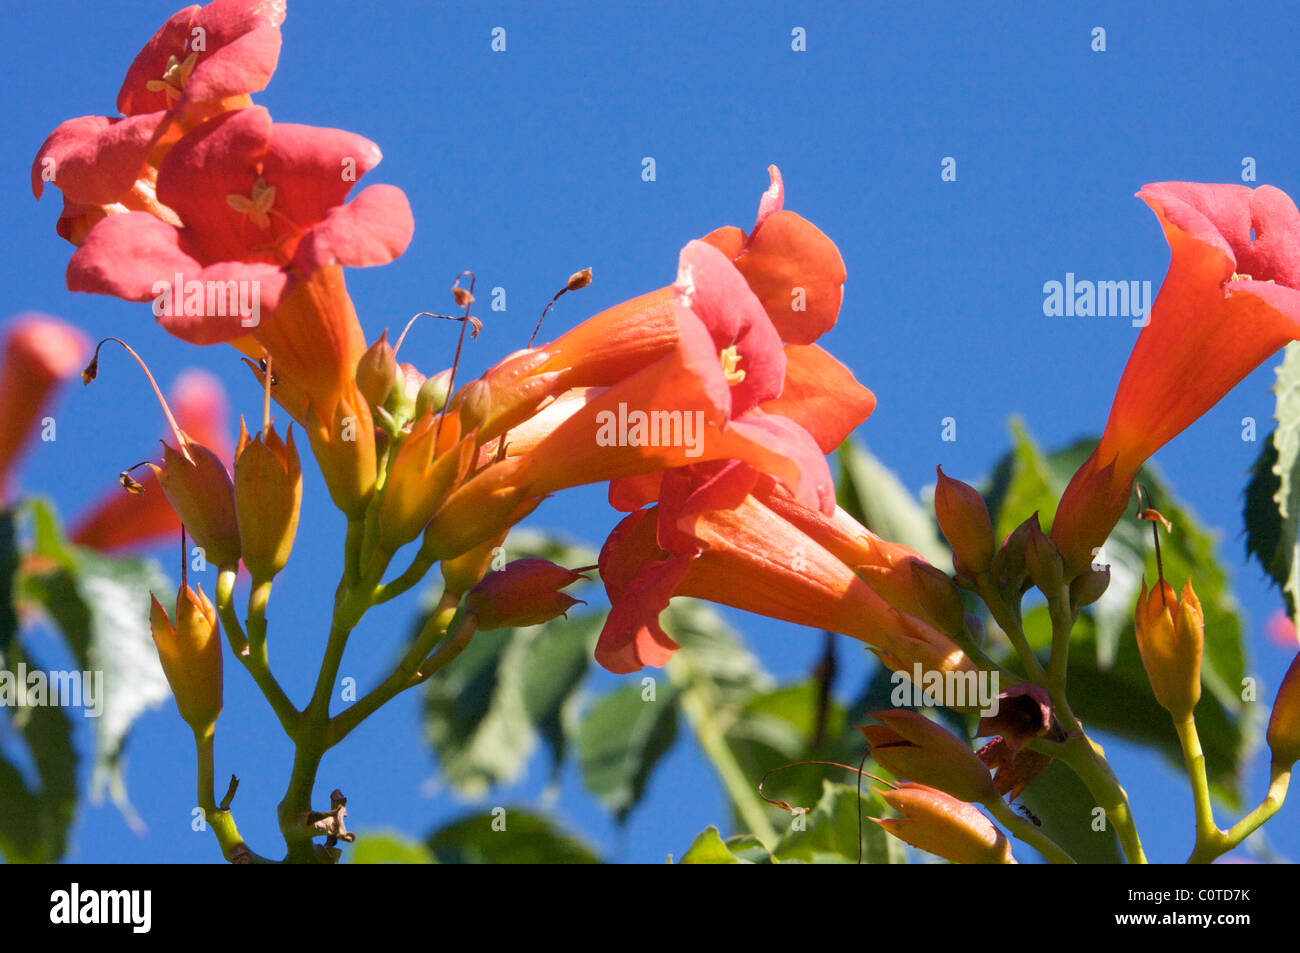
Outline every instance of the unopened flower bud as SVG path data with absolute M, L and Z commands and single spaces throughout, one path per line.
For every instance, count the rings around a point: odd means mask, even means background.
M 376 444 L 374 422 L 368 404 L 358 388 L 353 384 L 342 392 L 334 406 L 324 414 L 314 405 L 308 407 L 305 426 L 313 453 L 317 460 L 332 500 L 339 509 L 351 518 L 360 518 L 373 495 L 376 478 Z
M 480 378 L 468 385 L 458 403 L 462 432 L 469 433 L 478 429 L 488 420 L 491 411 L 492 393 L 491 387 L 485 379 Z
M 859 727 L 871 746 L 871 755 L 876 762 L 898 777 L 916 781 L 946 792 L 964 801 L 983 801 L 998 797 L 990 771 L 969 746 L 938 724 L 915 712 L 900 709 L 871 714 L 885 724 Z
M 415 414 L 417 418 L 421 417 L 430 412 L 439 413 L 446 404 L 452 374 L 452 370 L 448 368 L 426 379 L 420 387 L 415 400 Z
M 580 601 L 559 590 L 585 578 L 582 574 L 539 558 L 525 558 L 510 563 L 501 570 L 489 573 L 466 595 L 465 608 L 476 617 L 479 631 L 513 627 L 524 627 L 542 623 L 567 613 L 568 609 Z
M 921 560 L 909 560 L 916 600 L 924 613 L 938 628 L 949 634 L 960 634 L 964 628 L 965 611 L 959 591 L 947 574 L 941 570 Z
M 990 574 L 997 583 L 1007 589 L 1018 589 L 1024 580 L 1028 570 L 1026 559 L 1031 529 L 1037 525 L 1037 516 L 1033 515 L 1010 533 L 995 555 L 990 568 Z
M 450 559 L 465 553 L 519 522 L 539 505 L 543 497 L 531 493 L 527 486 L 519 486 L 514 481 L 521 458 L 509 458 L 484 468 L 454 490 L 432 519 L 425 531 L 422 550 L 436 561 Z
M 1054 598 L 1059 594 L 1064 584 L 1064 566 L 1063 561 L 1055 545 L 1042 530 L 1036 512 L 1029 523 L 1025 552 L 1025 565 L 1030 577 L 1038 588 L 1047 596 Z
M 1097 601 L 1107 590 L 1110 580 L 1110 570 L 1108 566 L 1103 568 L 1087 570 L 1073 580 L 1070 587 L 1070 597 L 1076 607 L 1084 607 Z
M 972 805 L 920 784 L 905 784 L 893 790 L 879 791 L 880 796 L 904 817 L 872 820 L 891 834 L 909 844 L 955 863 L 968 864 L 1002 864 L 1015 863 L 1007 836 Z
M 940 528 L 953 551 L 955 568 L 963 575 L 974 576 L 988 570 L 994 556 L 995 542 L 991 520 L 985 503 L 979 492 L 967 484 L 947 477 L 939 467 L 934 504 Z
M 240 538 L 235 506 L 233 484 L 224 464 L 214 451 L 190 439 L 184 447 L 189 456 L 165 443 L 162 467 L 149 465 L 157 477 L 168 500 L 196 545 L 203 549 L 207 561 L 223 568 L 236 566 L 240 556 Z
M 1144 580 L 1135 613 L 1135 631 L 1141 657 L 1157 700 L 1178 723 L 1189 718 L 1201 692 L 1200 671 L 1204 637 L 1203 615 L 1200 604 L 1189 582 L 1185 586 L 1180 598 L 1175 598 L 1173 588 L 1161 579 L 1156 588 L 1149 590 Z
M 471 438 L 460 439 L 459 422 L 455 416 L 441 419 L 434 412 L 418 419 L 394 459 L 378 515 L 378 536 L 380 544 L 390 554 L 418 536 L 455 486 L 467 475 L 474 458 L 474 442 Z
M 1275 700 L 1267 731 L 1267 739 L 1272 755 L 1274 767 L 1289 768 L 1300 759 L 1300 655 L 1296 656 L 1284 677 Z
M 216 610 L 201 590 L 182 586 L 178 592 L 175 625 L 156 598 L 151 597 L 151 630 L 161 664 L 183 720 L 198 734 L 211 730 L 222 710 L 222 658 Z
M 299 457 L 294 445 L 291 425 L 286 442 L 282 441 L 273 428 L 250 438 L 241 419 L 241 435 L 235 463 L 234 487 L 242 558 L 255 583 L 268 581 L 285 566 L 291 552 L 299 519 L 302 491 L 302 477 Z
M 361 392 L 372 408 L 383 406 L 387 401 L 397 381 L 398 370 L 394 352 L 387 339 L 385 330 L 362 356 L 358 362 L 356 370 L 356 382 Z

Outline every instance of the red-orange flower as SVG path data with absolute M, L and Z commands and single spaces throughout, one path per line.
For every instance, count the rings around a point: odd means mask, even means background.
M 1170 268 L 1122 376 L 1101 443 L 1073 478 L 1062 498 L 1051 533 L 1072 576 L 1086 568 L 1126 508 L 1135 474 L 1149 457 L 1217 403 L 1235 385 L 1287 342 L 1300 337 L 1300 213 L 1291 199 L 1277 188 L 1171 182 L 1145 186 L 1138 194 L 1156 212 L 1171 248 Z
M 811 371 L 828 372 L 843 380 L 852 381 L 852 375 L 812 342 L 836 323 L 846 269 L 834 242 L 805 219 L 783 209 L 784 191 L 778 168 L 770 166 L 771 186 L 762 196 L 754 227 L 748 234 L 733 226 L 717 229 L 702 239 L 730 258 L 769 317 L 791 358 L 791 350 L 808 350 L 793 358 L 797 366 L 790 369 L 797 379 L 812 379 Z M 493 387 L 492 417 L 481 430 L 484 441 L 516 426 L 550 396 L 567 389 L 611 386 L 671 353 L 678 341 L 674 285 L 636 297 L 599 313 L 548 344 L 507 357 L 484 376 Z
M 808 505 L 833 511 L 833 487 L 823 451 L 814 438 L 793 419 L 765 410 L 763 404 L 782 398 L 787 372 L 786 352 L 770 318 L 733 264 L 712 246 L 696 240 L 683 248 L 675 290 L 678 336 L 672 352 L 605 390 L 587 389 L 582 405 L 523 455 L 518 479 L 539 494 L 578 484 L 648 474 L 667 468 L 723 459 L 741 459 L 778 478 Z M 866 399 L 859 401 L 858 420 L 864 418 L 874 400 L 860 387 Z
M 57 319 L 33 313 L 15 318 L 5 335 L 0 373 L 0 495 L 7 495 L 7 487 L 12 469 L 55 390 L 82 367 L 89 351 L 89 342 L 79 330 Z
M 646 665 L 664 665 L 678 647 L 659 624 L 658 617 L 673 596 L 694 596 L 790 622 L 834 631 L 865 641 L 889 667 L 908 672 L 918 663 L 926 670 L 974 670 L 971 662 L 952 641 L 926 622 L 894 608 L 854 572 L 855 565 L 890 565 L 875 537 L 838 509 L 832 517 L 798 504 L 773 482 L 740 463 L 695 467 L 666 474 L 659 505 L 632 513 L 617 526 L 602 549 L 599 569 L 612 605 L 597 648 L 596 659 L 612 672 L 632 672 Z M 900 562 L 897 571 L 910 573 L 910 567 Z
M 58 234 L 79 246 L 91 228 L 104 217 L 128 211 L 142 211 L 178 225 L 177 220 L 154 194 L 157 165 L 168 149 L 185 131 L 222 111 L 250 106 L 249 93 L 264 89 L 275 69 L 281 44 L 280 25 L 285 17 L 285 0 L 218 0 L 205 6 L 192 5 L 179 11 L 164 24 L 138 54 L 128 70 L 116 102 L 123 117 L 85 116 L 65 121 L 43 142 L 31 169 L 32 190 L 39 199 L 48 180 L 62 191 L 65 204 L 57 226 Z

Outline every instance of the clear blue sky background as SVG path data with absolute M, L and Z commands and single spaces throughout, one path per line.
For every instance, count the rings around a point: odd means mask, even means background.
M 427 4 L 291 0 L 279 70 L 261 101 L 280 120 L 354 129 L 380 144 L 386 159 L 365 181 L 396 183 L 408 193 L 418 224 L 408 254 L 389 267 L 350 272 L 349 282 L 369 337 L 421 310 L 446 310 L 451 277 L 472 267 L 484 287 L 505 286 L 509 305 L 470 347 L 471 372 L 525 343 L 540 308 L 573 270 L 593 265 L 596 283 L 555 310 L 550 331 L 672 279 L 680 245 L 724 223 L 749 227 L 771 162 L 783 169 L 789 207 L 821 226 L 839 245 L 850 273 L 839 325 L 823 340 L 875 391 L 880 405 L 859 436 L 915 490 L 932 481 L 936 462 L 958 477 L 979 478 L 1005 449 L 1007 417 L 1018 412 L 1047 446 L 1099 431 L 1136 331 L 1125 318 L 1044 318 L 1041 285 L 1071 271 L 1081 278 L 1161 280 L 1169 255 L 1155 219 L 1133 192 L 1161 179 L 1239 182 L 1243 156 L 1257 159 L 1259 180 L 1300 195 L 1296 4 L 845 4 L 687 3 L 635 5 Z M 61 119 L 109 112 L 129 60 L 174 7 L 171 2 L 8 3 L 0 14 L 9 65 L 1 94 L 7 131 L 0 176 L 9 241 L 0 265 L 4 313 L 33 308 L 64 316 L 92 333 L 127 336 L 168 381 L 183 364 L 200 364 L 225 378 L 239 411 L 255 416 L 261 399 L 229 349 L 198 350 L 171 339 L 153 324 L 147 307 L 65 291 L 66 244 L 54 234 L 58 197 L 33 203 L 26 183 L 34 150 Z M 1267 364 L 1156 458 L 1177 489 L 1216 528 L 1246 613 L 1255 666 L 1269 699 L 1290 655 L 1264 638 L 1263 622 L 1281 601 L 1242 560 L 1240 487 L 1260 444 L 1241 441 L 1243 416 L 1270 430 L 1272 372 Z M 137 837 L 109 805 L 80 810 L 71 857 L 79 861 L 214 860 L 211 835 L 190 833 L 192 745 L 170 704 L 141 718 L 129 750 L 130 793 L 149 830 Z M 58 409 L 59 439 L 29 458 L 23 481 L 74 513 L 152 447 L 161 426 L 141 379 L 119 365 L 89 392 L 71 388 Z M 326 760 L 318 790 L 349 789 L 354 826 L 423 832 L 467 807 L 423 787 L 433 770 L 412 694 L 383 711 Z M 725 815 L 723 798 L 691 744 L 679 743 L 622 835 L 569 774 L 556 810 L 562 821 L 618 859 L 659 862 Z M 340 525 L 313 470 L 294 560 L 272 598 L 273 658 L 296 699 L 310 690 L 339 559 Z M 240 773 L 240 826 L 253 844 L 278 849 L 273 817 L 291 757 L 245 673 L 229 665 L 217 771 Z M 1155 758 L 1119 748 L 1115 760 L 1154 858 L 1181 861 L 1190 845 L 1193 815 L 1185 784 Z M 806 673 L 820 648 L 817 634 L 747 617 L 740 622 L 767 665 L 780 677 Z M 570 529 L 595 546 L 616 520 L 597 489 L 550 500 L 528 525 Z M 342 671 L 366 686 L 391 656 L 408 615 L 395 611 L 355 635 Z M 452 328 L 427 323 L 414 331 L 403 356 L 431 371 L 449 364 Z M 1289 804 L 1268 831 L 1283 853 L 1300 857 L 1300 805 Z M 843 640 L 843 691 L 855 690 L 865 666 L 856 644 Z M 488 804 L 532 799 L 543 771 Z M 958 441 L 941 442 L 940 419 L 957 418 Z M 507 52 L 490 52 L 490 30 L 507 28 Z M 957 158 L 957 182 L 940 181 L 942 157 Z M 791 28 L 807 29 L 807 52 L 791 52 Z M 641 181 L 641 157 L 657 159 L 657 182 Z M 1092 27 L 1106 28 L 1107 52 L 1090 50 Z M 1262 764 L 1249 781 L 1252 800 L 1262 792 Z

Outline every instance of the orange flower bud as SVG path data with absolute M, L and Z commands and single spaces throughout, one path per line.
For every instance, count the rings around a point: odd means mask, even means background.
M 1157 700 L 1179 723 L 1189 718 L 1200 696 L 1200 669 L 1204 638 L 1203 612 L 1189 581 L 1185 586 L 1180 598 L 1175 598 L 1173 588 L 1162 579 L 1155 589 L 1149 590 L 1144 580 L 1135 611 L 1135 629 L 1140 654 Z
M 927 618 L 944 632 L 950 634 L 963 632 L 965 624 L 965 611 L 959 591 L 947 574 L 922 560 L 912 559 L 909 561 L 916 600 Z
M 481 378 L 468 384 L 458 404 L 458 410 L 463 432 L 468 433 L 480 429 L 489 419 L 492 407 L 492 388 L 485 379 Z
M 919 784 L 905 784 L 896 789 L 877 792 L 889 805 L 901 814 L 903 818 L 871 819 L 891 834 L 909 844 L 955 863 L 968 864 L 1002 864 L 1015 863 L 1007 836 L 974 807 L 939 791 Z
M 182 585 L 178 593 L 174 626 L 158 599 L 151 597 L 151 630 L 163 670 L 174 696 L 182 718 L 197 734 L 211 730 L 222 710 L 222 658 L 216 609 L 203 593 Z
M 302 493 L 301 469 L 290 426 L 287 441 L 282 441 L 272 428 L 251 438 L 241 419 L 241 435 L 235 463 L 234 488 L 242 557 L 255 583 L 268 581 L 285 566 L 291 552 L 299 518 Z
M 165 442 L 162 467 L 148 464 L 158 479 L 167 498 L 194 542 L 204 550 L 205 560 L 222 568 L 236 566 L 240 557 L 240 538 L 235 506 L 233 484 L 224 464 L 214 451 L 192 440 L 187 440 L 183 451 L 175 449 Z
M 359 518 L 363 513 L 374 491 L 376 476 L 376 445 L 373 419 L 368 404 L 354 382 L 345 387 L 336 404 L 325 415 L 313 404 L 308 407 L 305 426 L 313 452 L 319 464 L 332 500 L 339 509 L 351 518 Z
M 465 604 L 466 610 L 476 616 L 478 631 L 536 625 L 567 613 L 568 609 L 581 602 L 559 590 L 587 577 L 541 558 L 526 558 L 511 562 L 504 569 L 490 573 L 468 593 Z
M 972 577 L 986 571 L 992 562 L 995 546 L 992 524 L 986 505 L 981 495 L 970 485 L 949 478 L 938 468 L 938 481 L 935 494 L 935 508 L 940 527 L 954 554 L 954 563 L 958 573 Z
M 521 458 L 508 458 L 482 469 L 452 493 L 426 527 L 422 549 L 435 560 L 449 559 L 466 552 L 520 521 L 539 505 L 543 497 L 530 494 L 529 488 L 513 483 Z
M 872 713 L 873 717 L 885 723 L 858 728 L 870 742 L 872 759 L 896 776 L 913 780 L 946 792 L 963 801 L 984 801 L 998 797 L 990 771 L 970 747 L 941 726 L 918 713 L 902 709 Z
M 456 484 L 463 480 L 473 463 L 475 450 L 473 436 L 460 439 L 459 418 L 450 416 L 439 421 L 437 414 L 431 413 L 418 421 L 402 444 L 394 460 L 378 515 L 379 543 L 386 551 L 392 553 L 420 534 Z
M 384 405 L 393 389 L 398 377 L 398 370 L 393 349 L 388 343 L 385 330 L 378 340 L 367 349 L 358 362 L 356 370 L 356 383 L 372 408 Z
M 1036 513 L 1019 525 L 1009 534 L 993 558 L 989 571 L 994 581 L 1005 589 L 1016 590 L 1021 586 L 1028 572 L 1026 557 L 1031 532 L 1038 522 Z
M 1274 704 L 1267 731 L 1267 740 L 1271 751 L 1273 765 L 1288 768 L 1300 760 L 1300 655 L 1296 656 L 1285 675 Z

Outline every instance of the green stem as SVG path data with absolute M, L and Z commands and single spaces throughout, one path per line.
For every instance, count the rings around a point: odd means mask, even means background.
M 1188 862 L 1198 864 L 1211 863 L 1220 856 L 1234 849 L 1278 812 L 1285 800 L 1291 774 L 1291 767 L 1275 763 L 1271 767 L 1270 785 L 1265 798 L 1257 807 L 1226 832 L 1216 829 L 1203 839 L 1198 836 L 1198 842 Z
M 199 805 L 203 812 L 204 820 L 215 836 L 225 859 L 232 862 L 238 857 L 244 857 L 257 864 L 270 862 L 253 853 L 242 839 L 229 809 L 216 804 L 214 793 L 214 727 L 206 730 L 194 732 L 197 761 L 197 794 Z
M 1193 790 L 1196 820 L 1196 844 L 1194 854 L 1204 846 L 1212 843 L 1220 832 L 1215 822 L 1204 757 L 1193 715 L 1189 713 L 1185 720 L 1175 722 L 1186 769 Z
M 986 573 L 977 582 L 978 592 L 988 608 L 994 620 L 1002 630 L 1015 649 L 1031 681 L 1042 684 L 1047 680 L 1046 672 L 1030 647 L 1024 634 L 1020 616 L 1019 605 L 1010 603 L 996 590 Z
M 289 699 L 270 669 L 266 646 L 265 598 L 271 584 L 267 583 L 261 597 L 255 598 L 263 587 L 255 587 L 249 601 L 248 635 L 244 632 L 233 606 L 233 591 L 236 572 L 235 568 L 224 568 L 219 573 L 217 589 L 217 608 L 233 653 L 252 677 L 274 712 L 287 736 L 293 739 L 298 731 L 301 715 Z
M 368 717 L 398 694 L 415 684 L 423 663 L 439 642 L 446 636 L 456 617 L 456 601 L 446 596 L 429 616 L 417 637 L 394 670 L 385 680 L 340 714 L 331 719 L 326 739 L 330 746 L 336 744 Z
M 1037 850 L 1045 859 L 1054 864 L 1075 864 L 1074 858 L 1037 827 L 1021 817 L 1001 798 L 994 798 L 984 803 L 998 821 L 1016 837 Z
M 1054 696 L 1053 700 L 1057 716 L 1070 735 L 1066 743 L 1057 750 L 1057 757 L 1068 765 L 1084 783 L 1115 829 L 1126 858 L 1130 864 L 1146 864 L 1147 860 L 1134 822 L 1126 793 L 1115 776 L 1100 747 L 1087 736 L 1063 699 Z
M 781 839 L 779 834 L 769 818 L 755 786 L 745 774 L 726 741 L 725 734 L 718 724 L 716 705 L 707 684 L 693 673 L 680 653 L 669 666 L 674 680 L 685 684 L 680 695 L 680 703 L 691 725 L 702 750 L 709 759 L 742 820 L 752 834 L 771 851 Z
M 1079 612 L 1071 604 L 1068 585 L 1063 583 L 1058 593 L 1049 596 L 1048 604 L 1052 627 L 1052 644 L 1047 679 L 1047 687 L 1061 696 L 1065 696 L 1071 633 Z

